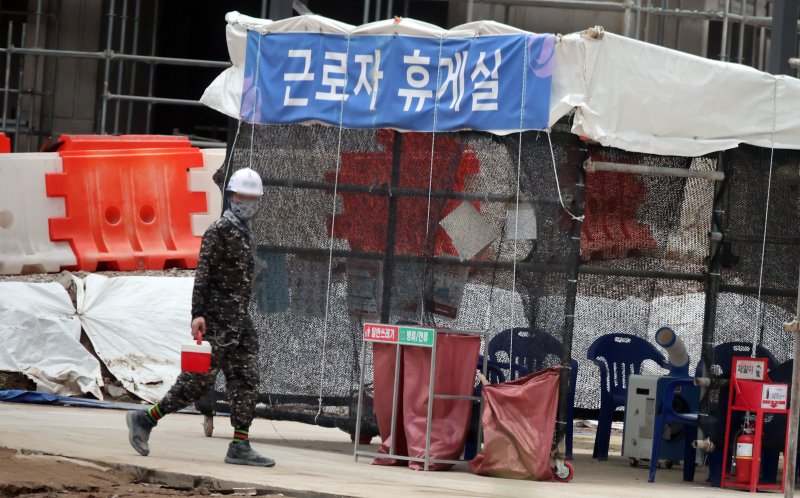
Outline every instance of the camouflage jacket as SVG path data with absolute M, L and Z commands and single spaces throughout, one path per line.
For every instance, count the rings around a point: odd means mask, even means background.
M 203 237 L 195 279 L 192 300 L 192 319 L 201 316 L 205 318 L 210 338 L 223 334 L 229 338 L 229 329 L 236 335 L 246 328 L 252 328 L 248 312 L 254 268 L 253 247 L 250 235 L 234 225 L 229 219 L 222 217 L 216 221 L 208 228 Z

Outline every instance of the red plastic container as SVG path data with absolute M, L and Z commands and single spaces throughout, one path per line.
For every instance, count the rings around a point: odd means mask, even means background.
M 210 369 L 212 354 L 212 349 L 209 342 L 200 340 L 195 343 L 187 344 L 182 345 L 181 360 L 181 369 L 186 372 L 203 373 L 208 373 Z

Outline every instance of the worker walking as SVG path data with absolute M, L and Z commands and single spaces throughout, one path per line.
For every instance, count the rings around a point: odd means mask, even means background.
M 213 386 L 219 369 L 224 373 L 230 400 L 230 418 L 234 431 L 224 462 L 235 464 L 271 467 L 275 462 L 252 449 L 249 442 L 249 429 L 254 416 L 259 384 L 258 357 L 258 338 L 248 313 L 254 267 L 253 243 L 248 221 L 258 212 L 263 189 L 260 176 L 250 168 L 237 170 L 231 177 L 227 189 L 232 195 L 230 208 L 208 228 L 203 237 L 193 290 L 191 334 L 196 341 L 202 334 L 213 345 L 210 373 L 181 372 L 176 382 L 163 399 L 148 409 L 130 411 L 127 415 L 130 442 L 134 449 L 145 457 L 149 454 L 148 442 L 151 431 L 161 418 L 201 399 Z

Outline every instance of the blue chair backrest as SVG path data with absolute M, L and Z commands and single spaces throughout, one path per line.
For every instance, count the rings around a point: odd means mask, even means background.
M 563 350 L 562 344 L 553 336 L 542 330 L 518 327 L 504 330 L 496 335 L 489 343 L 488 350 L 488 357 L 491 362 L 504 363 L 508 361 L 511 365 L 510 380 L 547 368 L 548 364 L 546 360 L 548 356 L 561 357 Z M 511 341 L 513 333 L 513 359 L 509 353 L 512 346 Z
M 729 379 L 732 361 L 733 356 L 748 357 L 752 356 L 752 343 L 746 342 L 726 342 L 718 345 L 714 347 L 714 365 L 718 366 L 721 371 L 721 376 Z M 777 366 L 778 362 L 770 351 L 761 345 L 756 345 L 756 357 L 764 357 L 768 358 L 768 367 L 771 369 Z M 696 367 L 695 376 L 702 376 L 702 359 Z
M 642 363 L 646 360 L 652 360 L 662 367 L 665 363 L 665 358 L 654 345 L 641 337 L 622 333 L 614 333 L 601 336 L 592 343 L 587 352 L 587 358 L 593 361 L 598 367 L 600 371 L 601 387 L 613 396 L 623 396 L 627 388 L 627 379 L 632 374 L 640 374 Z

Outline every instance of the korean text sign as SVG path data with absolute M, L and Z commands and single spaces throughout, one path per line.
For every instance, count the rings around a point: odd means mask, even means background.
M 450 131 L 466 129 L 506 132 L 518 130 L 545 129 L 548 123 L 550 92 L 556 38 L 552 35 L 523 34 L 485 36 L 470 38 L 431 38 L 397 35 L 347 35 L 312 33 L 290 33 L 262 34 L 251 31 L 248 35 L 241 115 L 244 120 L 261 124 L 284 124 L 318 121 L 350 128 L 393 128 L 412 131 Z

